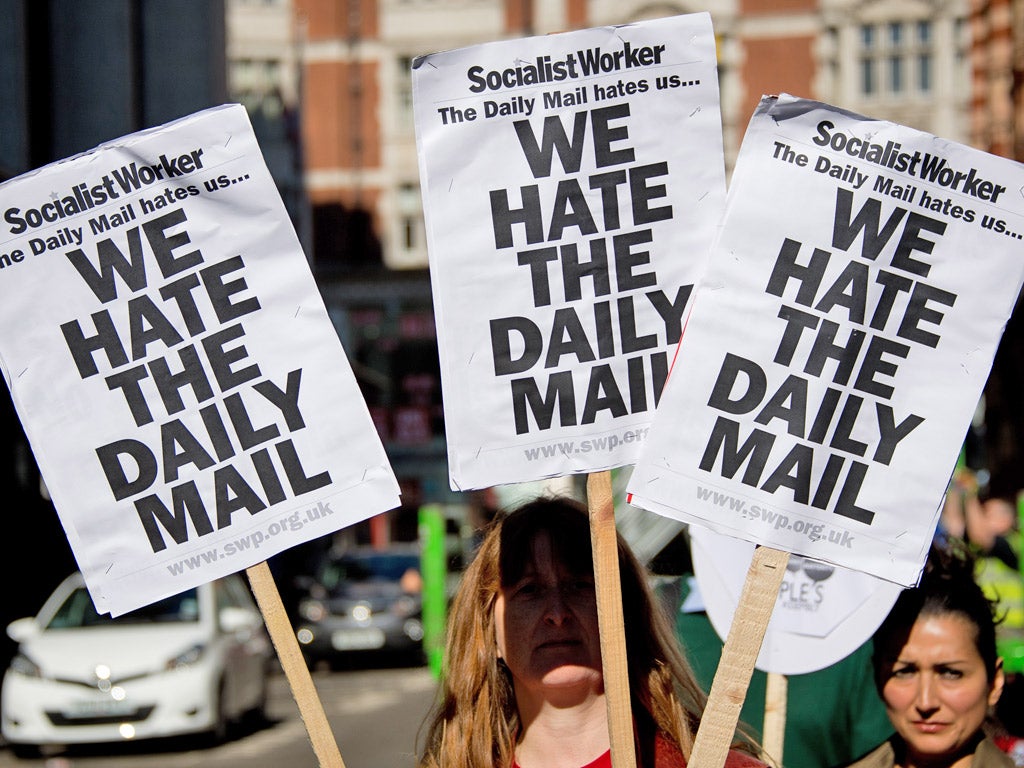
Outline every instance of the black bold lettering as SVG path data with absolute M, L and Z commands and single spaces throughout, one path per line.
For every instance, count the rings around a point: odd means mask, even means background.
M 243 277 L 225 282 L 225 277 L 231 273 L 243 269 L 244 265 L 241 256 L 235 256 L 200 270 L 200 275 L 217 317 L 222 324 L 260 309 L 260 301 L 254 296 L 232 303 L 232 296 L 247 289 L 247 284 Z
M 514 126 L 521 146 L 534 178 L 547 178 L 552 172 L 553 150 L 557 151 L 562 167 L 566 173 L 576 173 L 580 170 L 586 130 L 587 111 L 575 113 L 572 138 L 568 137 L 559 115 L 551 115 L 545 118 L 543 125 L 543 137 L 540 146 L 528 120 L 515 121 Z
M 757 363 L 727 352 L 707 405 L 724 412 L 737 415 L 750 412 L 760 403 L 766 393 L 767 383 L 767 376 Z M 746 390 L 737 398 L 733 398 L 732 393 L 741 373 L 746 377 Z
M 529 318 L 515 316 L 490 320 L 491 344 L 495 375 L 503 375 L 523 372 L 530 369 L 540 358 L 543 348 L 543 339 L 539 329 Z M 518 333 L 522 343 L 522 353 L 515 361 L 512 356 L 512 345 L 511 336 L 513 332 Z
M 234 363 L 248 358 L 248 353 L 244 343 L 232 348 L 225 349 L 226 343 L 245 336 L 242 324 L 235 324 L 212 334 L 202 341 L 203 348 L 209 361 L 212 372 L 222 393 L 262 375 L 257 363 L 236 370 L 231 367 Z
M 173 514 L 155 494 L 134 501 L 136 510 L 154 553 L 166 549 L 166 544 L 161 533 L 161 528 L 167 532 L 176 543 L 181 544 L 188 540 L 187 520 L 191 519 L 198 535 L 202 536 L 214 530 L 196 485 L 194 481 L 189 481 L 171 489 Z
M 716 421 L 700 463 L 700 469 L 709 472 L 713 472 L 719 453 L 722 457 L 721 476 L 731 479 L 744 463 L 748 463 L 741 482 L 752 487 L 757 486 L 774 442 L 774 435 L 761 429 L 755 429 L 741 447 L 739 443 L 739 423 L 720 416 Z
M 121 276 L 128 288 L 133 292 L 146 288 L 147 282 L 140 230 L 136 227 L 126 231 L 130 257 L 130 262 L 110 238 L 97 242 L 97 253 L 99 264 L 99 271 L 95 269 L 81 249 L 67 251 L 66 256 L 101 303 L 106 303 L 117 299 L 117 288 L 115 278 L 115 273 Z
M 290 372 L 287 377 L 286 388 L 282 390 L 270 380 L 263 381 L 254 385 L 254 389 L 279 408 L 284 416 L 286 425 L 290 431 L 296 431 L 304 428 L 305 424 L 298 405 L 298 401 L 302 369 L 297 369 Z
M 815 248 L 809 263 L 805 266 L 797 264 L 796 259 L 802 246 L 801 242 L 785 238 L 766 288 L 767 293 L 782 297 L 789 280 L 794 279 L 800 283 L 795 299 L 796 302 L 805 306 L 812 306 L 831 256 L 830 252 Z
M 944 314 L 930 306 L 931 301 L 948 307 L 953 306 L 957 297 L 953 293 L 918 282 L 911 293 L 906 311 L 901 322 L 897 335 L 908 340 L 933 348 L 937 346 L 940 336 L 920 328 L 921 323 L 931 323 L 938 326 L 944 318 Z
M 596 166 L 600 168 L 618 164 L 631 163 L 635 158 L 635 153 L 632 147 L 615 150 L 611 149 L 611 144 L 616 141 L 622 141 L 628 138 L 628 129 L 624 126 L 610 126 L 611 120 L 627 118 L 630 114 L 629 102 L 618 104 L 593 110 L 591 116 Z
M 519 223 L 524 225 L 527 245 L 545 241 L 539 193 L 539 188 L 535 185 L 521 187 L 522 207 L 517 209 L 510 208 L 508 190 L 493 190 L 489 192 L 491 210 L 492 226 L 496 248 L 501 249 L 513 246 L 512 224 Z
M 881 214 L 881 201 L 869 197 L 851 223 L 853 193 L 849 190 L 839 187 L 837 191 L 837 200 L 832 242 L 833 247 L 847 252 L 859 234 L 863 231 L 861 254 L 864 258 L 873 261 L 877 258 L 883 248 L 892 237 L 897 227 L 908 211 L 897 206 L 883 228 L 879 230 Z
M 215 462 L 213 458 L 203 447 L 197 439 L 180 420 L 173 420 L 161 426 L 161 431 L 163 462 L 163 476 L 165 482 L 175 482 L 178 478 L 178 470 L 183 466 L 190 464 L 201 470 L 214 466 Z
M 111 367 L 116 368 L 130 362 L 108 311 L 102 310 L 91 315 L 97 334 L 89 337 L 85 336 L 78 321 L 74 320 L 64 323 L 60 326 L 66 342 L 78 369 L 80 376 L 85 379 L 99 372 L 92 352 L 103 350 Z
M 142 442 L 134 439 L 126 438 L 97 448 L 96 451 L 100 464 L 114 497 L 118 501 L 146 490 L 154 483 L 157 477 L 157 461 L 152 451 Z M 134 463 L 134 479 L 129 479 L 122 461 L 121 456 L 130 457 Z
M 545 395 L 541 396 L 536 380 L 529 378 L 516 379 L 511 382 L 514 418 L 517 434 L 524 434 L 530 430 L 529 415 L 532 414 L 539 430 L 545 430 L 551 428 L 555 405 L 559 407 L 559 422 L 561 426 L 574 426 L 576 422 L 575 397 L 572 374 L 569 370 L 552 374 L 549 378 Z
M 550 343 L 545 361 L 545 368 L 557 367 L 563 355 L 575 355 L 579 362 L 584 363 L 594 361 L 596 357 L 580 320 L 574 308 L 568 307 L 556 309 L 553 320 Z
M 168 236 L 166 230 L 185 222 L 187 218 L 183 209 L 177 208 L 144 223 L 143 227 L 162 275 L 166 278 L 197 266 L 204 261 L 199 249 L 174 257 L 172 251 L 191 242 L 188 233 L 184 231 Z
M 604 364 L 592 368 L 581 424 L 589 424 L 595 421 L 598 413 L 603 410 L 609 411 L 613 417 L 619 417 L 627 415 L 628 411 L 610 365 Z
M 293 494 L 297 496 L 328 486 L 332 481 L 331 476 L 327 470 L 312 476 L 307 476 L 291 439 L 287 439 L 276 444 L 275 447 L 280 459 Z
M 231 464 L 218 468 L 214 473 L 215 498 L 217 521 L 217 528 L 222 529 L 231 524 L 231 515 L 235 512 L 243 509 L 253 515 L 265 509 L 267 505 L 256 493 L 235 467 Z

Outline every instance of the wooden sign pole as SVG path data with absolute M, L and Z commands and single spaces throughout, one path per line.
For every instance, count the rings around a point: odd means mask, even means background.
M 779 765 L 784 765 L 784 733 L 786 718 L 788 680 L 785 675 L 777 673 L 768 673 L 767 678 L 762 746 L 762 760 Z
M 587 491 L 603 671 L 608 713 L 611 754 L 613 768 L 636 768 L 636 763 L 620 582 L 612 484 L 610 470 L 588 474 Z
M 343 761 L 316 690 L 288 618 L 268 564 L 265 561 L 245 569 L 284 672 L 288 680 L 305 726 L 321 768 L 345 768 Z
M 724 765 L 729 747 L 733 740 L 740 712 L 786 569 L 790 553 L 760 545 L 755 551 L 712 685 L 707 704 L 697 733 L 689 764 L 690 768 L 720 768 Z

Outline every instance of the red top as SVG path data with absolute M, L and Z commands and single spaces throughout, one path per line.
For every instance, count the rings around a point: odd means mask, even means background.
M 670 742 L 659 734 L 655 742 L 655 763 L 653 768 L 686 768 L 686 761 L 676 747 Z M 724 768 L 767 768 L 766 764 L 749 754 L 735 750 L 730 750 L 727 756 Z M 580 768 L 612 768 L 610 749 L 595 760 Z M 517 763 L 513 763 L 513 768 L 520 768 Z

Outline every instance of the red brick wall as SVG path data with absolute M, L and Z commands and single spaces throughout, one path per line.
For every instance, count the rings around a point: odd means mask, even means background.
M 588 21 L 587 4 L 586 0 L 565 0 L 566 4 L 566 25 L 568 29 L 580 29 L 589 27 Z
M 304 132 L 307 169 L 377 167 L 381 164 L 379 106 L 378 65 L 374 62 L 313 62 L 306 67 L 304 78 Z
M 817 12 L 817 0 L 740 0 L 740 11 L 741 15 L 756 14 L 766 14 L 809 11 Z
M 294 0 L 297 18 L 307 19 L 307 39 L 314 41 L 329 39 L 348 39 L 354 37 L 375 37 L 378 33 L 378 0 Z
M 778 94 L 784 92 L 797 96 L 813 98 L 812 81 L 816 64 L 813 55 L 814 38 L 808 36 L 750 39 L 744 41 L 745 58 L 742 65 L 741 78 L 745 88 L 741 116 L 745 124 L 763 94 Z

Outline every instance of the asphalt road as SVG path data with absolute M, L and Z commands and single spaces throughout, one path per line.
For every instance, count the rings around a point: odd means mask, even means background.
M 363 669 L 335 672 L 315 672 L 313 678 L 319 701 L 330 725 L 334 743 L 327 736 L 327 752 L 339 752 L 345 768 L 414 768 L 417 732 L 433 700 L 437 682 L 426 667 L 384 669 Z M 184 740 L 67 749 L 26 761 L 16 758 L 6 749 L 0 750 L 0 768 L 216 768 L 321 768 L 291 689 L 283 673 L 274 673 L 268 709 L 268 724 L 236 734 L 225 744 L 204 749 Z

